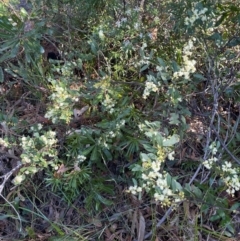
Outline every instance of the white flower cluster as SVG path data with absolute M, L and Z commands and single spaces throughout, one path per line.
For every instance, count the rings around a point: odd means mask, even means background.
M 134 28 L 135 30 L 139 30 L 140 29 L 140 25 L 137 21 L 137 23 L 134 23 Z
M 147 75 L 147 81 L 145 83 L 145 87 L 144 91 L 143 96 L 144 99 L 148 99 L 147 98 L 150 94 L 152 92 L 158 92 L 159 88 L 158 89 L 158 84 L 155 84 L 153 81 L 157 82 L 156 81 L 155 77 L 151 76 L 153 75 Z
M 190 17 L 186 17 L 184 21 L 185 25 L 189 26 L 193 26 L 195 22 L 195 21 L 200 20 L 204 21 L 203 22 L 207 21 L 207 17 L 205 13 L 209 10 L 206 8 L 201 9 L 203 10 L 193 9 L 192 10 L 192 16 Z
M 216 142 L 212 142 L 210 146 L 209 145 L 209 149 L 211 153 L 211 158 L 208 159 L 203 162 L 203 164 L 207 169 L 211 169 L 214 164 L 218 161 L 218 158 L 216 157 L 217 151 Z
M 123 40 L 123 43 L 124 47 L 129 47 L 127 46 L 132 47 L 132 44 L 130 40 L 126 39 L 127 40 Z
M 86 159 L 87 158 L 83 155 L 79 154 L 76 159 L 78 160 L 75 160 L 79 163 L 81 163 L 85 161 Z
M 160 201 L 169 206 L 171 203 L 170 198 L 174 195 L 172 191 L 169 187 L 167 183 L 167 178 L 165 173 L 165 175 L 159 174 L 159 175 L 156 181 L 156 185 L 160 188 L 161 192 L 162 193 L 156 193 L 155 192 L 154 197 L 156 201 Z M 178 199 L 174 201 L 177 202 L 181 200 L 178 198 L 176 198 Z
M 109 137 L 112 138 L 116 137 L 116 133 L 112 131 L 111 130 L 108 134 Z
M 121 130 L 119 129 L 125 125 L 125 120 L 124 119 L 122 120 L 118 123 L 116 125 L 116 129 L 119 130 Z
M 46 168 L 50 164 L 54 169 L 58 168 L 55 162 L 57 159 L 57 151 L 54 146 L 57 142 L 56 133 L 52 131 L 45 132 L 43 135 L 38 132 L 42 127 L 41 123 L 30 130 L 33 131 L 33 137 L 27 137 L 23 136 L 21 139 L 21 146 L 23 150 L 21 157 L 22 163 L 27 165 L 20 169 L 20 171 L 13 181 L 14 185 L 19 185 L 25 179 L 27 175 L 36 173 L 43 168 Z M 50 160 L 50 157 L 54 159 L 55 160 Z
M 153 39 L 153 37 L 152 33 L 148 32 L 150 33 L 147 34 L 150 39 Z
M 37 132 L 33 133 L 34 138 L 28 137 L 23 136 L 21 139 L 21 145 L 23 150 L 23 154 L 21 155 L 22 161 L 23 164 L 36 162 L 37 163 L 43 161 L 39 158 L 38 154 L 42 156 L 43 155 L 47 155 L 50 157 L 55 157 L 56 155 L 56 150 L 51 148 L 57 143 L 57 141 L 56 137 L 55 139 L 56 133 L 52 131 L 48 131 L 41 135 Z
M 222 178 L 225 184 L 227 185 L 228 189 L 226 191 L 228 194 L 233 195 L 234 195 L 235 192 L 240 190 L 240 182 L 239 173 L 237 169 L 232 167 L 232 164 L 230 162 L 226 162 L 222 165 L 222 169 L 223 173 Z
M 122 121 L 119 121 L 116 125 L 114 129 L 113 127 L 114 131 L 112 130 L 108 132 L 107 132 L 100 137 L 99 137 L 97 142 L 99 146 L 101 146 L 109 150 L 110 148 L 110 144 L 108 143 L 111 143 L 113 138 L 114 138 L 119 135 L 121 127 L 123 127 L 125 124 L 125 120 L 120 120 Z
M 129 193 L 130 191 L 133 195 L 137 195 L 137 194 L 142 192 L 143 189 L 141 188 L 143 187 L 139 187 L 135 185 L 134 186 L 130 186 L 129 189 Z
M 34 140 L 32 138 L 23 136 L 21 139 L 21 145 L 25 150 L 35 148 Z
M 212 157 L 208 159 L 203 162 L 203 164 L 207 169 L 211 169 L 213 165 L 217 162 L 218 159 L 216 157 Z
M 184 198 L 183 192 L 181 192 L 180 187 L 176 188 L 175 192 L 171 189 L 167 181 L 169 173 L 160 173 L 161 166 L 164 161 L 165 156 L 163 147 L 158 147 L 158 151 L 156 156 L 152 154 L 147 154 L 141 153 L 142 167 L 141 165 L 142 173 L 141 177 L 143 182 L 141 186 L 134 185 L 129 187 L 129 192 L 135 195 L 142 192 L 144 188 L 144 190 L 148 191 L 154 190 L 154 197 L 155 201 L 160 201 L 164 207 L 164 205 L 168 206 L 172 204 L 176 204 Z M 174 155 L 171 152 L 170 155 Z
M 174 159 L 175 152 L 173 151 L 168 154 L 168 159 L 171 161 L 175 160 Z
M 137 66 L 141 66 L 150 64 L 150 60 L 149 62 L 150 58 L 151 57 L 145 56 L 143 56 L 141 60 L 135 65 Z
M 220 173 L 221 178 L 225 184 L 226 184 L 227 188 L 226 192 L 231 195 L 234 195 L 235 192 L 240 190 L 240 180 L 239 176 L 240 172 L 239 168 L 235 168 L 233 167 L 231 162 L 226 161 L 219 167 L 218 165 L 216 169 L 220 170 L 221 174 Z M 218 160 L 218 158 L 214 155 L 216 155 L 218 151 L 216 142 L 214 142 L 209 146 L 209 150 L 211 151 L 211 158 L 210 158 L 202 163 L 207 169 L 211 169 L 213 166 Z
M 74 170 L 76 171 L 80 171 L 81 170 L 79 166 L 79 164 L 80 164 L 86 160 L 86 157 L 83 155 L 79 154 L 76 158 L 75 162 L 74 163 Z
M 142 132 L 146 129 L 146 125 L 142 123 L 141 122 L 138 126 L 139 130 Z
M 51 82 L 53 87 L 53 91 L 55 91 L 48 97 L 52 100 L 52 104 L 49 108 L 45 115 L 45 117 L 51 119 L 53 123 L 55 123 L 59 120 L 61 120 L 65 121 L 69 123 L 72 116 L 72 108 L 71 108 L 74 103 L 78 101 L 79 97 L 78 91 L 76 90 L 72 90 L 68 87 L 68 83 L 64 82 L 63 80 L 58 82 L 58 81 L 49 78 L 49 82 Z M 60 85 L 64 84 L 67 86 L 62 86 Z
M 151 55 L 149 53 L 147 57 L 147 53 L 144 52 L 146 52 L 145 50 L 147 47 L 148 46 L 146 42 L 143 42 L 141 47 L 141 51 L 143 54 L 141 57 L 140 61 L 138 60 L 135 64 L 134 66 L 137 67 L 143 67 L 141 66 L 150 64 Z M 143 32 L 142 34 L 141 32 L 139 35 L 140 38 L 143 38 L 144 36 Z
M 140 10 L 140 8 L 136 6 L 133 10 L 136 12 L 139 12 Z
M 56 134 L 57 133 L 53 131 L 49 131 L 47 132 L 46 132 L 43 134 L 39 136 L 39 141 L 43 144 L 43 148 L 44 150 L 49 148 L 50 147 L 51 147 L 57 143 Z
M 30 130 L 35 133 L 41 130 L 43 126 L 41 125 L 43 124 L 38 123 L 38 124 L 30 127 Z
M 27 177 L 23 174 L 21 175 L 17 175 L 12 181 L 12 182 L 14 185 L 18 185 L 21 184 L 25 179 Z
M 8 19 L 9 21 L 12 25 L 12 26 L 16 26 L 18 24 L 14 21 L 12 21 L 14 20 L 10 18 Z
M 104 137 L 99 137 L 97 141 L 98 145 L 105 148 L 109 150 L 110 148 L 108 143 L 107 142 L 106 137 L 102 136 Z
M 25 179 L 27 175 L 36 173 L 43 168 L 46 168 L 50 164 L 55 170 L 58 166 L 52 161 L 44 159 L 46 156 L 51 157 L 56 157 L 57 152 L 53 145 L 57 144 L 57 140 L 55 137 L 56 133 L 52 131 L 48 131 L 41 135 L 37 130 L 40 130 L 43 126 L 40 124 L 34 127 L 31 127 L 31 131 L 34 131 L 33 137 L 25 137 L 25 136 L 21 138 L 21 145 L 23 152 L 21 155 L 21 159 L 23 164 L 27 164 L 27 166 L 23 167 L 18 174 L 13 180 L 14 185 L 20 185 Z
M 129 8 L 127 11 L 126 9 L 126 14 L 129 16 L 131 16 L 132 12 L 131 8 L 130 10 Z
M 155 16 L 153 21 L 154 21 L 155 24 L 159 24 L 160 22 L 160 18 L 156 16 Z
M 156 138 L 157 136 L 158 134 L 159 136 L 159 132 L 160 131 L 156 130 L 156 128 L 149 128 L 148 124 L 150 123 L 145 121 L 145 125 L 144 123 L 140 123 L 138 126 L 139 130 L 145 134 L 148 138 Z
M 140 123 L 138 126 L 141 132 L 143 132 L 149 139 L 155 140 L 162 139 L 161 144 L 153 144 L 155 151 L 147 154 L 143 153 L 140 154 L 141 160 L 141 165 L 138 164 L 134 166 L 132 170 L 140 173 L 141 177 L 139 187 L 135 181 L 134 184 L 128 191 L 134 194 L 140 193 L 143 189 L 149 193 L 153 193 L 156 201 L 160 201 L 163 205 L 167 205 L 175 204 L 184 199 L 184 193 L 182 192 L 182 188 L 180 184 L 166 172 L 164 172 L 161 170 L 167 156 L 171 160 L 173 160 L 175 152 L 172 149 L 173 145 L 179 142 L 179 137 L 176 135 L 162 137 L 165 135 L 159 132 L 160 125 L 161 123 L 157 121 L 151 122 L 145 121 L 145 123 Z M 159 138 L 161 134 L 161 138 Z
M 114 111 L 115 102 L 111 97 L 110 98 L 108 94 L 106 97 L 106 98 L 102 103 L 102 104 L 111 115 Z
M 127 18 L 122 18 L 116 22 L 116 25 L 118 28 L 122 26 L 122 24 L 127 22 Z
M 173 74 L 173 78 L 185 77 L 183 78 L 188 79 L 189 79 L 191 73 L 194 73 L 196 71 L 195 64 L 196 66 L 196 61 L 191 59 L 190 58 L 192 54 L 192 52 L 191 51 L 194 46 L 193 45 L 194 38 L 193 40 L 189 40 L 188 44 L 184 46 L 183 51 L 183 65 L 180 70 L 176 72 Z
M 0 138 L 0 145 L 5 147 L 9 147 L 10 145 L 8 141 L 7 140 L 7 139 Z

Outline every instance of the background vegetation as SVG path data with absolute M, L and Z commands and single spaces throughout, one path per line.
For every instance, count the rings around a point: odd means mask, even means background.
M 1 177 L 0 192 L 0 234 L 3 240 L 139 240 L 239 240 L 240 148 L 239 118 L 240 62 L 240 3 L 233 0 L 172 1 L 134 0 L 64 0 L 60 1 L 34 0 L 19 1 L 1 0 L 0 7 L 0 172 Z

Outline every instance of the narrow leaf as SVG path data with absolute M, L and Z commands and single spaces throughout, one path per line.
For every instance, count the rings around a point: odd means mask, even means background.
M 146 226 L 145 220 L 140 210 L 139 213 L 139 219 L 138 234 L 138 241 L 143 241 L 144 239 L 145 230 Z
M 0 83 L 3 83 L 4 81 L 4 74 L 1 66 L 0 69 Z
M 145 66 L 141 67 L 140 72 L 142 72 L 148 68 L 150 66 L 148 65 L 143 65 Z

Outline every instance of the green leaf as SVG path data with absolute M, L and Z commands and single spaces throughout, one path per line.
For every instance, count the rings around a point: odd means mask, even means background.
M 0 59 L 0 63 L 5 61 L 11 58 L 11 56 L 9 52 L 7 52 L 1 56 Z
M 138 164 L 133 164 L 135 165 L 131 165 L 130 169 L 131 167 L 131 171 L 136 172 L 142 171 L 140 172 L 144 171 L 143 170 L 142 166 Z
M 145 121 L 145 123 L 149 128 L 158 129 L 159 129 L 161 125 L 162 124 L 158 121 L 151 122 Z
M 9 218 L 14 218 L 14 216 L 12 215 L 0 215 L 0 220 L 5 220 Z
M 160 65 L 164 67 L 166 66 L 166 65 L 163 59 L 158 57 L 157 58 L 157 59 Z
M 15 47 L 14 45 L 14 48 L 12 48 L 10 56 L 12 57 L 10 58 L 12 58 L 16 57 L 19 51 L 19 45 L 18 43 Z
M 171 187 L 174 193 L 175 192 L 176 192 L 177 189 L 176 182 L 175 180 L 172 180 Z
M 192 187 L 192 191 L 195 196 L 200 199 L 202 199 L 203 195 L 201 190 L 197 187 L 193 185 Z
M 232 222 L 233 221 L 229 219 L 228 222 L 229 223 L 223 223 L 226 225 L 224 225 L 227 230 L 225 230 L 224 234 L 229 237 L 233 237 L 233 235 L 234 235 L 236 230 L 234 226 L 233 228 Z M 225 222 L 225 219 L 224 220 Z
M 152 153 L 148 153 L 148 155 L 149 159 L 153 160 L 157 160 L 157 156 L 156 155 Z
M 12 28 L 14 27 L 12 25 L 7 18 L 6 20 L 6 17 L 3 17 L 1 18 L 0 19 L 0 29 L 4 29 L 6 31 L 7 30 L 9 32 L 13 32 Z
M 168 73 L 162 73 L 160 74 L 162 79 L 166 84 L 166 81 L 171 79 Z
M 209 38 L 209 39 L 216 40 L 222 40 L 222 36 L 218 33 L 216 33 L 216 32 L 212 34 Z
M 240 45 L 240 37 L 236 37 L 232 39 L 227 45 L 229 47 L 234 47 L 238 45 Z
M 77 182 L 75 177 L 72 177 L 71 181 L 71 185 L 70 185 L 72 189 L 76 189 L 77 187 Z
M 180 123 L 179 118 L 179 114 L 175 113 L 172 113 L 170 114 L 171 118 L 170 116 L 170 122 L 168 123 L 178 125 Z
M 168 147 L 169 145 L 169 147 L 174 145 L 175 144 L 179 142 L 179 135 L 175 134 L 171 136 L 166 139 L 163 140 L 163 145 L 164 147 Z
M 172 185 L 172 178 L 169 174 L 168 172 L 166 178 L 167 176 L 167 185 L 171 187 Z
M 191 188 L 190 184 L 186 183 L 188 184 L 185 184 L 184 190 L 188 192 L 189 193 L 191 193 Z
M 126 155 L 129 157 L 130 156 L 136 151 L 137 151 L 137 147 L 138 148 L 136 143 L 134 142 L 132 142 L 130 141 L 128 146 Z
M 144 162 L 151 160 L 150 159 L 148 155 L 144 153 L 140 153 L 141 160 Z
M 201 74 L 193 74 L 194 78 L 201 80 L 205 80 L 206 78 Z
M 64 232 L 59 228 L 59 226 L 53 223 L 50 223 L 52 228 L 56 231 L 58 235 L 63 236 L 64 236 Z
M 17 45 L 18 41 L 17 42 L 14 38 L 12 41 L 9 40 L 5 42 L 5 43 L 1 45 L 0 52 L 0 53 L 9 49 L 12 48 Z
M 110 200 L 105 198 L 99 194 L 97 194 L 97 199 L 102 203 L 106 205 L 108 205 L 108 206 L 113 204 L 113 201 Z
M 18 24 L 22 23 L 21 19 L 15 14 L 12 14 L 11 17 L 15 23 L 16 22 Z
M 232 211 L 236 210 L 240 207 L 240 203 L 235 203 L 231 206 L 230 211 Z
M 109 150 L 105 148 L 103 149 L 102 150 L 102 151 L 107 160 L 110 161 L 113 159 L 112 155 L 109 151 Z
M 208 213 L 210 206 L 206 204 L 202 204 L 202 205 L 200 210 L 206 215 Z
M 183 190 L 181 189 L 183 189 L 181 184 L 178 182 L 174 180 L 176 184 L 176 190 L 181 191 Z
M 105 40 L 105 36 L 102 30 L 100 30 L 98 34 L 99 34 L 99 36 L 100 40 L 104 41 Z
M 214 215 L 212 216 L 211 216 L 209 220 L 213 222 L 214 221 L 216 221 L 220 219 L 220 216 L 218 215 Z
M 149 68 L 149 65 L 143 65 L 145 66 L 141 67 L 140 72 L 142 72 L 148 68 Z
M 137 186 L 138 184 L 136 179 L 132 178 L 132 179 L 134 186 Z
M 228 12 L 224 12 L 226 13 L 223 13 L 219 20 L 216 22 L 215 27 L 219 26 L 229 15 Z
M 91 41 L 89 42 L 91 49 L 92 53 L 97 54 L 97 47 L 95 43 L 96 42 Z
M 0 69 L 0 83 L 3 83 L 4 81 L 4 74 L 1 66 Z
M 27 17 L 28 15 L 27 10 L 26 12 L 25 8 L 21 8 L 20 11 L 20 12 L 23 17 Z
M 180 69 L 179 65 L 174 61 L 172 61 L 172 67 L 174 72 L 178 72 Z
M 88 142 L 91 141 L 93 143 L 95 143 L 95 140 L 93 139 L 91 134 L 87 134 L 86 137 L 88 138 Z
M 161 134 L 159 132 L 156 136 L 156 141 L 158 145 L 162 146 L 163 144 L 163 138 Z
M 149 152 L 155 152 L 156 150 L 154 147 L 149 144 L 142 144 L 145 150 Z
M 87 150 L 82 151 L 82 154 L 85 156 L 89 154 L 91 151 L 92 153 L 92 151 L 95 146 L 91 146 L 86 149 Z
M 13 37 L 13 35 L 11 34 L 4 33 L 0 33 L 0 37 L 5 39 L 9 39 Z
M 91 154 L 90 159 L 92 161 L 96 161 L 99 157 L 98 147 L 96 146 L 95 145 Z
M 43 47 L 41 45 L 40 47 L 40 52 L 42 55 L 45 51 Z

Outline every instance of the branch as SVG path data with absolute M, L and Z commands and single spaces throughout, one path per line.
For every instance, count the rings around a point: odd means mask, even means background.
M 3 181 L 1 185 L 0 186 L 0 196 L 4 197 L 2 195 L 2 192 L 4 188 L 5 184 L 14 172 L 20 168 L 21 168 L 22 164 L 20 161 L 19 161 L 17 166 L 11 170 L 11 171 L 0 177 L 1 178 L 3 178 Z
M 173 207 L 172 206 L 170 207 L 169 208 L 164 215 L 158 222 L 156 227 L 159 228 L 166 219 L 171 213 L 173 211 Z M 152 231 L 151 231 L 144 236 L 144 240 L 148 239 L 151 235 L 152 237 Z
M 22 223 L 21 218 L 19 214 L 13 204 L 6 199 L 2 194 L 2 192 L 4 188 L 5 184 L 14 172 L 18 170 L 18 169 L 22 167 L 22 163 L 19 161 L 18 160 L 18 165 L 9 172 L 2 176 L 0 178 L 3 178 L 3 181 L 1 185 L 0 186 L 0 197 L 2 197 L 13 209 L 16 213 L 18 217 L 20 224 L 20 233 L 22 230 Z
M 234 156 L 231 152 L 227 147 L 223 141 L 221 139 L 218 133 L 219 132 L 217 132 L 215 127 L 213 127 L 213 129 L 215 133 L 216 134 L 219 141 L 221 145 L 225 150 L 231 157 L 231 158 L 239 164 L 240 164 L 240 160 Z

